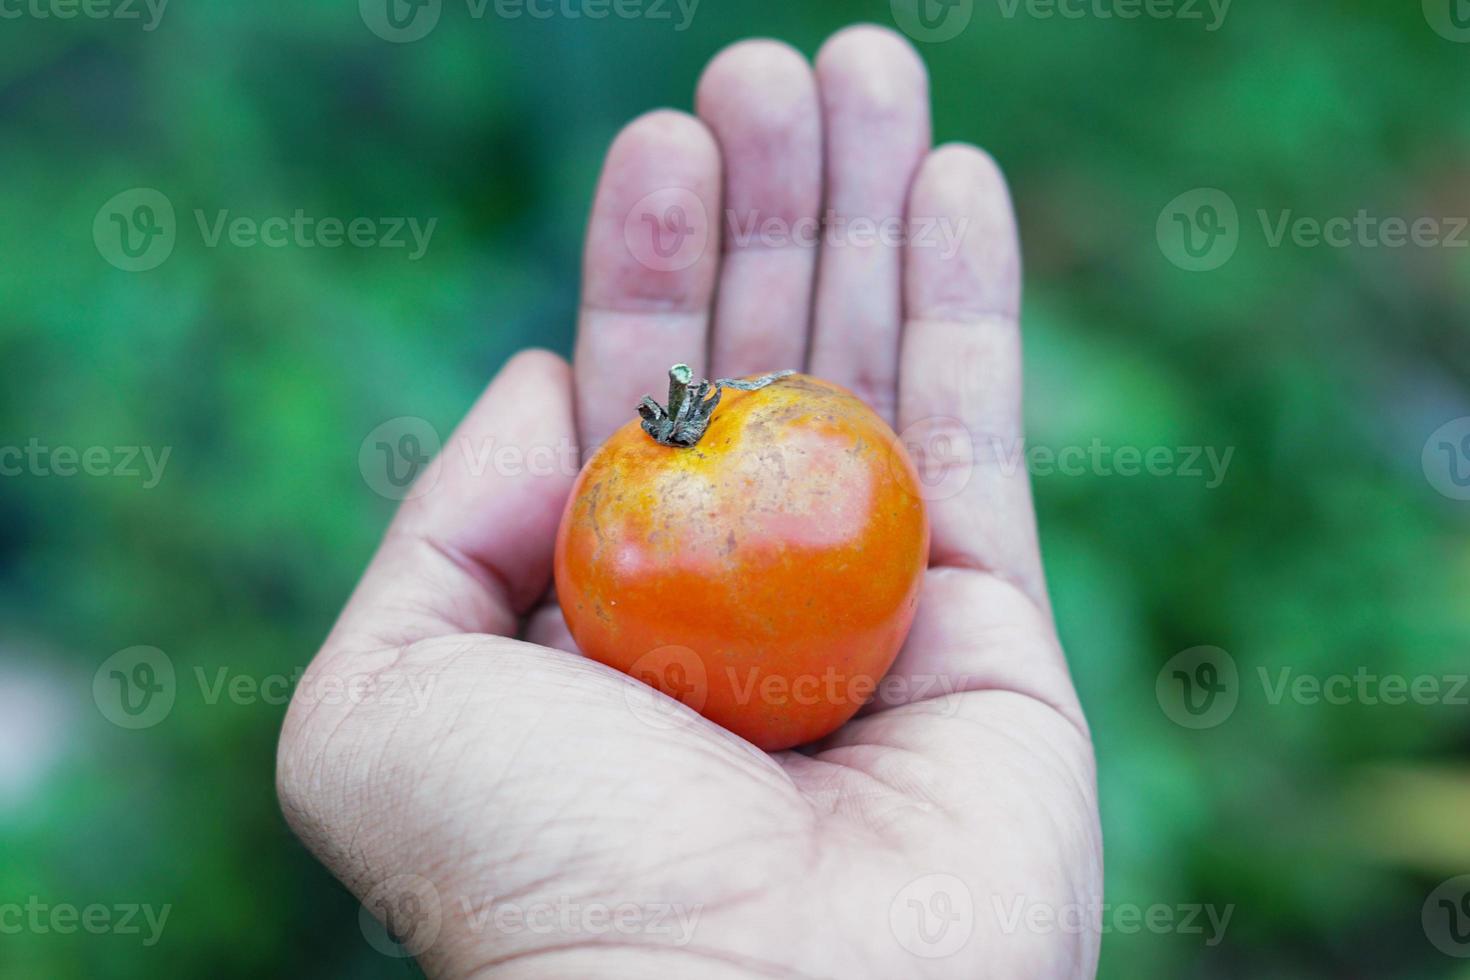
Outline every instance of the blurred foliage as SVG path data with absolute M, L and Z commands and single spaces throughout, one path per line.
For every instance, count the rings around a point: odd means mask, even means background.
M 126 478 L 0 478 L 0 729 L 15 733 L 0 751 L 0 901 L 171 903 L 164 936 L 0 935 L 0 975 L 23 977 L 259 976 L 402 977 L 415 971 L 364 942 L 354 902 L 283 828 L 271 786 L 281 705 L 203 701 L 193 672 L 288 676 L 313 654 L 392 510 L 359 476 L 358 445 L 385 418 L 421 415 L 446 432 L 507 355 L 528 344 L 570 349 L 582 227 L 602 150 L 626 119 L 659 104 L 687 108 L 700 67 L 723 45 L 753 33 L 784 38 L 808 53 L 851 19 L 893 23 L 887 3 L 702 3 L 686 32 L 663 20 L 473 19 L 455 2 L 426 39 L 389 45 L 368 31 L 353 2 L 170 5 L 153 32 L 132 21 L 24 17 L 0 21 L 0 444 L 172 446 L 167 474 L 153 489 Z M 1470 49 L 1430 31 L 1418 3 L 1237 3 L 1217 32 L 1182 20 L 1038 19 L 986 0 L 957 39 L 919 46 L 932 72 L 936 138 L 983 144 L 1009 172 L 1027 249 L 1028 424 L 1033 445 L 1234 446 L 1227 479 L 1038 475 L 1038 510 L 1060 624 L 1098 743 L 1110 903 L 1234 905 L 1224 943 L 1178 934 L 1107 935 L 1104 977 L 1451 977 L 1467 972 L 1425 941 L 1419 908 L 1437 882 L 1469 871 L 1470 727 L 1464 706 L 1269 704 L 1256 672 L 1463 674 L 1470 646 L 1465 508 L 1434 492 L 1419 466 L 1427 434 L 1470 410 L 1470 278 L 1463 249 L 1270 247 L 1254 215 L 1470 215 L 1470 109 L 1463 100 Z M 192 209 L 250 215 L 437 216 L 435 239 L 420 262 L 386 249 L 205 248 Z M 188 689 L 164 724 L 137 732 L 110 726 L 88 697 L 93 672 L 110 653 L 140 643 L 166 650 Z M 1193 732 L 1170 723 L 1153 697 L 1156 673 L 1174 653 L 1204 643 L 1230 650 L 1244 679 L 1240 708 L 1219 728 Z M 133 275 L 102 262 L 90 233 L 101 202 L 138 185 L 160 189 L 179 209 L 178 246 L 160 269 Z M 1241 208 L 1241 247 L 1212 273 L 1188 273 L 1167 262 L 1154 237 L 1161 208 L 1194 187 L 1223 188 Z

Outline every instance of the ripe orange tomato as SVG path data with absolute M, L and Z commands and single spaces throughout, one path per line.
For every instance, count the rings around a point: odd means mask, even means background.
M 788 748 L 826 735 L 848 720 L 872 694 L 895 657 L 912 624 L 929 546 L 928 521 L 915 468 L 887 423 L 849 391 L 809 376 L 790 374 L 752 391 L 695 386 L 696 404 L 718 403 L 701 432 L 673 429 L 673 446 L 654 437 L 662 416 L 675 414 L 677 379 L 671 387 L 669 412 L 646 398 L 642 425 L 635 419 L 620 429 L 593 455 L 578 477 L 560 525 L 555 554 L 556 591 L 570 631 L 584 654 L 657 687 L 766 751 Z

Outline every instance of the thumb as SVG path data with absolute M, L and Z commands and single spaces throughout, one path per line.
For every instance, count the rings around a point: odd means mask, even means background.
M 420 478 L 395 517 L 379 549 L 325 645 L 368 649 L 407 643 L 451 633 L 515 634 L 519 618 L 549 587 L 556 528 L 580 462 L 574 427 L 569 365 L 557 355 L 540 349 L 520 352 L 504 366 Z

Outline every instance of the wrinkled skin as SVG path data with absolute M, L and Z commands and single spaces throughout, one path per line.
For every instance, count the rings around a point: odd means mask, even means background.
M 427 925 L 396 916 L 396 926 L 432 977 L 1072 977 L 1094 973 L 1100 934 L 1068 911 L 1103 900 L 1092 746 L 1049 612 L 1025 468 L 1000 467 L 990 446 L 1020 438 L 1019 256 L 1008 196 L 996 166 L 978 150 L 954 144 L 931 150 L 925 72 L 910 46 L 887 30 L 853 27 L 827 41 L 814 66 L 775 42 L 745 42 L 717 56 L 698 84 L 698 119 L 665 110 L 634 120 L 609 150 L 589 223 L 575 369 L 548 353 L 526 352 L 503 367 L 404 506 L 294 696 L 279 744 L 278 787 L 287 821 L 327 866 L 379 916 L 428 905 L 440 914 Z M 852 389 L 896 426 L 945 436 L 919 439 L 918 471 L 947 489 L 929 500 L 932 543 L 916 622 L 889 676 L 904 681 L 816 747 L 768 754 L 619 672 L 577 654 L 550 592 L 554 536 L 578 466 L 471 466 L 484 447 L 596 446 L 607 438 L 678 358 L 704 377 L 735 377 L 789 364 Z M 967 229 L 954 253 L 915 244 L 708 247 L 686 268 L 658 272 L 630 257 L 624 219 L 644 195 L 672 185 L 691 190 L 717 218 L 725 208 L 794 220 L 828 207 L 837 215 L 943 217 Z M 699 912 L 689 933 L 650 915 L 609 931 L 596 903 Z M 467 910 L 529 909 L 543 902 L 581 910 L 536 927 Z M 1028 928 L 1037 911 L 1074 928 Z M 347 698 L 332 683 L 374 681 Z
M 725 391 L 702 439 L 690 449 L 660 445 L 634 419 L 619 429 L 587 464 L 574 487 L 557 538 L 555 581 L 561 607 L 577 648 L 587 656 L 639 678 L 766 751 L 790 748 L 827 735 L 849 719 L 876 690 L 911 626 L 930 547 L 922 483 L 893 431 L 855 396 L 836 385 L 798 374 L 756 391 Z

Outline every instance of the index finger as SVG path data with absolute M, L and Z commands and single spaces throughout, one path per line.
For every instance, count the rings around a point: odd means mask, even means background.
M 584 259 L 583 292 L 574 360 L 578 430 L 584 451 L 594 448 L 634 415 L 641 396 L 659 391 L 671 364 L 684 361 L 703 377 L 708 324 L 719 253 L 720 151 L 704 124 L 689 115 L 664 109 L 638 118 L 620 133 L 608 152 L 589 221 Z
M 1049 611 L 1027 468 L 1002 464 L 1018 455 L 1022 433 L 1022 382 L 1019 313 L 1021 285 L 1019 245 L 1009 195 L 1001 172 L 987 155 L 972 147 L 954 144 L 934 150 L 921 167 L 910 197 L 908 219 L 911 229 L 939 223 L 935 234 L 911 235 L 905 257 L 905 323 L 900 368 L 900 433 L 924 478 L 932 527 L 931 564 L 983 570 L 1013 583 L 1044 611 Z

